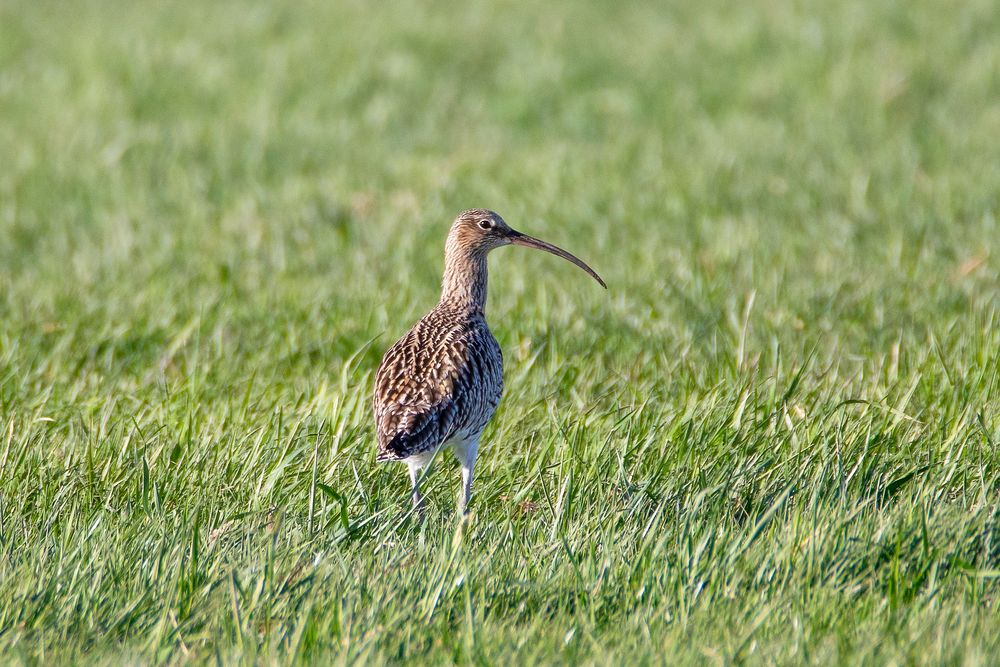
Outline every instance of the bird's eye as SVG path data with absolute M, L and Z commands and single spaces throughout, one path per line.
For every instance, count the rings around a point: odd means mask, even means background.
M 491 221 L 487 219 L 481 219 L 478 223 L 479 228 L 485 230 L 489 230 L 492 226 Z

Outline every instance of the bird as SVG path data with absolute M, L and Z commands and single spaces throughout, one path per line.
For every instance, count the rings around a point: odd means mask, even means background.
M 494 249 L 511 244 L 542 250 L 570 261 L 593 277 L 606 290 L 607 284 L 590 266 L 565 250 L 511 228 L 500 215 L 490 210 L 477 208 L 464 211 L 453 221 L 446 241 L 441 296 L 438 304 L 386 351 L 375 376 L 373 408 L 377 439 L 376 462 L 405 462 L 408 468 L 414 510 L 424 509 L 420 489 L 421 475 L 439 450 L 448 446 L 461 466 L 460 513 L 466 516 L 472 496 L 473 476 L 480 447 L 480 436 L 498 407 L 503 390 L 503 361 L 501 349 L 484 318 L 487 295 L 487 255 Z

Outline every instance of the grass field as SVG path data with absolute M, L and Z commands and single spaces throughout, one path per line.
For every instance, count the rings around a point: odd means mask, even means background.
M 992 0 L 608 3 L 120 2 L 0 1 L 0 649 L 3 663 L 319 662 L 532 663 L 997 664 L 1000 648 L 1000 16 Z M 496 209 L 515 227 L 563 246 L 593 265 L 610 284 L 606 293 L 568 263 L 513 247 L 493 254 L 488 317 L 505 352 L 507 392 L 486 433 L 471 521 L 455 519 L 458 470 L 443 456 L 427 483 L 429 510 L 422 519 L 410 516 L 404 468 L 375 465 L 369 396 L 380 353 L 437 300 L 445 232 L 456 212 L 475 205 Z

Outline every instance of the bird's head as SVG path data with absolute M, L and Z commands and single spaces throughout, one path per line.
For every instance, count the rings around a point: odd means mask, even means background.
M 484 209 L 470 209 L 459 214 L 452 226 L 448 239 L 448 250 L 485 254 L 496 248 L 511 244 L 543 250 L 571 262 L 589 274 L 606 289 L 606 284 L 594 270 L 581 260 L 567 251 L 541 240 L 512 229 L 498 213 Z

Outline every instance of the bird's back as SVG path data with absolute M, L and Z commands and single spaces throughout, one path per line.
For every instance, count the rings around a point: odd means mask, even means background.
M 378 460 L 401 460 L 417 454 L 432 452 L 452 437 L 466 437 L 480 433 L 495 411 L 502 392 L 502 357 L 500 349 L 481 312 L 458 308 L 442 303 L 424 317 L 386 352 L 375 378 L 374 410 L 378 441 Z

